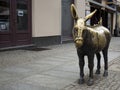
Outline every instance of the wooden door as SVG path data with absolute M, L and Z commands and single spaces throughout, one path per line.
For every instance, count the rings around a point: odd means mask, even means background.
M 10 26 L 12 26 L 11 21 L 12 17 L 11 16 L 12 11 L 10 10 L 12 9 L 11 6 L 11 1 L 9 0 L 0 0 L 0 47 L 12 46 L 13 42 L 12 44 L 13 40 L 13 36 L 12 32 L 13 32 Z
M 32 43 L 31 42 L 31 24 L 30 26 L 31 22 L 31 16 L 30 18 L 31 13 L 30 10 L 31 12 L 30 0 L 15 0 L 15 2 L 13 3 L 15 7 L 14 10 L 14 15 L 13 13 L 15 22 L 13 23 L 15 23 L 14 32 L 14 40 L 16 45 L 24 45 Z
M 27 45 L 31 43 L 31 0 L 0 0 L 0 48 L 3 47 L 19 46 L 20 45 Z

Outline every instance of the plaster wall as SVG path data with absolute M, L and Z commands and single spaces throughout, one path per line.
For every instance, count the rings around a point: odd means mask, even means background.
M 75 3 L 79 17 L 85 17 L 85 11 L 86 5 L 85 4 L 85 0 L 75 0 Z
M 62 16 L 61 7 L 62 7 L 61 2 L 63 1 L 59 0 L 32 0 L 32 37 L 39 37 L 54 36 L 60 36 L 61 34 L 61 20 Z M 79 17 L 85 17 L 85 0 L 76 0 L 74 1 L 77 8 L 78 13 Z
M 40 37 L 51 36 L 60 35 L 61 33 L 61 0 L 32 0 L 32 37 Z

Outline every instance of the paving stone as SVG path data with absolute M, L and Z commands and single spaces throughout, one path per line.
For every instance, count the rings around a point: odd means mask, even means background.
M 66 86 L 66 85 L 70 85 L 68 84 L 73 83 L 68 80 L 63 79 L 55 77 L 44 75 L 34 75 L 30 77 L 28 77 L 22 80 L 22 82 L 29 84 L 35 85 L 39 85 L 45 87 L 51 88 L 60 89 Z
M 44 64 L 55 65 L 53 66 L 58 65 L 60 65 L 66 63 L 64 62 L 59 60 L 59 61 L 55 59 L 57 58 L 55 58 L 52 60 L 48 58 L 46 59 L 45 57 L 45 59 L 33 62 L 32 64 Z
M 71 60 L 63 58 L 63 55 L 61 58 L 55 57 L 57 56 L 53 56 L 51 57 L 47 57 L 43 59 L 50 60 L 62 62 L 66 62 Z
M 120 69 L 120 65 L 116 64 L 115 64 L 111 66 L 110 65 L 109 70 L 118 71 L 119 73 Z
M 4 84 L 9 83 L 12 81 L 14 81 L 24 77 L 24 75 L 20 75 L 6 72 L 4 71 L 0 71 L 0 84 Z
M 63 66 L 54 68 L 54 70 L 58 71 L 56 70 L 63 71 L 76 72 L 78 73 L 79 71 L 79 66 L 74 65 L 70 66 L 72 65 L 65 65 Z
M 108 60 L 109 62 L 109 66 L 108 70 L 109 74 L 107 78 L 103 77 L 104 63 L 103 57 L 102 55 L 101 62 L 101 66 L 102 66 L 100 75 L 95 75 L 94 73 L 94 85 L 90 86 L 87 86 L 86 81 L 87 83 L 89 70 L 88 67 L 88 61 L 86 56 L 85 59 L 85 83 L 81 85 L 78 84 L 79 74 L 79 67 L 78 62 L 79 62 L 77 54 L 75 47 L 73 43 L 66 44 L 53 46 L 48 47 L 52 50 L 41 51 L 39 52 L 23 50 L 18 50 L 12 51 L 0 52 L 0 90 L 120 90 L 120 42 L 120 38 L 119 37 L 115 38 L 112 38 L 111 44 L 110 44 Z M 95 64 L 94 71 L 95 73 L 97 63 L 96 56 L 95 58 Z
M 27 68 L 13 66 L 14 67 L 5 68 L 4 71 L 14 73 L 27 73 L 31 70 L 29 69 L 25 69 Z
M 28 64 L 23 64 L 16 66 L 11 67 L 3 69 L 4 71 L 14 73 L 26 73 L 24 74 L 30 73 L 28 74 L 32 73 L 30 74 L 37 72 L 41 72 L 46 70 L 50 70 L 49 69 L 54 67 L 54 66 L 46 64 L 42 64 L 34 63 L 36 64 L 30 63 Z
M 57 89 L 45 87 L 38 85 L 29 84 L 18 82 L 16 83 L 14 83 L 6 85 L 1 86 L 0 88 L 3 88 L 1 89 L 0 90 L 57 90 Z
M 59 71 L 52 70 L 48 71 L 41 73 L 44 75 L 48 75 L 56 77 L 67 80 L 73 81 L 73 82 L 77 80 L 78 78 L 79 80 L 79 73 L 74 73 L 76 72 L 72 73 L 73 72 L 60 71 Z

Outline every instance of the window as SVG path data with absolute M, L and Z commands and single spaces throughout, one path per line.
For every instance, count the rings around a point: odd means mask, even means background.
M 9 30 L 9 26 L 10 16 L 9 11 L 10 3 L 9 2 L 11 1 L 7 0 L 0 0 L 0 32 L 8 31 Z

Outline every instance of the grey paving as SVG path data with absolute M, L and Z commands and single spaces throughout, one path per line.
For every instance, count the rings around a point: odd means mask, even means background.
M 102 76 L 103 72 L 104 63 L 103 62 L 103 57 L 101 62 L 102 66 L 102 70 L 100 75 L 94 75 L 94 81 L 95 81 L 93 86 L 87 86 L 86 83 L 82 85 L 78 84 L 79 77 L 79 73 L 78 58 L 77 56 L 75 47 L 73 43 L 64 44 L 60 45 L 49 46 L 46 48 L 50 48 L 52 50 L 39 51 L 19 50 L 8 51 L 0 52 L 0 90 L 120 90 L 120 37 L 113 37 L 110 45 L 109 52 L 109 76 L 106 78 Z M 88 71 L 89 73 L 88 66 L 88 62 L 86 56 L 85 59 L 85 79 L 87 82 L 88 76 Z M 95 59 L 95 63 L 94 72 L 96 68 L 96 57 Z

